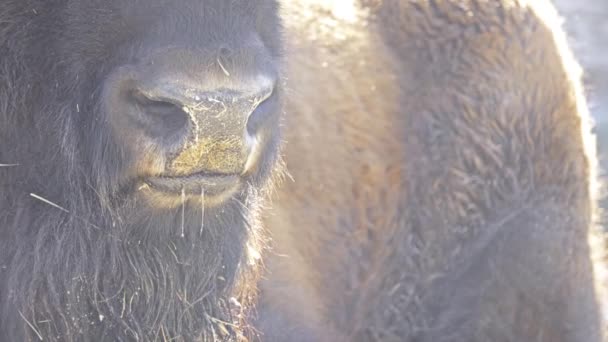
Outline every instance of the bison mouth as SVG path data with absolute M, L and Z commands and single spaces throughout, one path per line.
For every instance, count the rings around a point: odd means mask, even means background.
M 162 193 L 169 196 L 201 196 L 201 194 L 207 197 L 227 196 L 236 191 L 241 183 L 241 177 L 237 174 L 225 174 L 201 172 L 183 176 L 163 175 L 146 178 L 144 184 L 154 191 Z

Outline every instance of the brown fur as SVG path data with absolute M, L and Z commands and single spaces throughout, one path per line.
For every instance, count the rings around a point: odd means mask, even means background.
M 286 163 L 294 180 L 285 182 L 265 220 L 273 239 L 274 253 L 266 261 L 268 273 L 262 285 L 263 302 L 259 306 L 259 326 L 266 341 L 402 341 L 415 342 L 480 341 L 603 342 L 599 278 L 602 265 L 593 256 L 591 241 L 599 237 L 595 231 L 596 196 L 595 145 L 589 129 L 586 103 L 581 91 L 580 72 L 567 47 L 555 10 L 545 0 L 452 0 L 406 1 L 390 0 L 332 1 L 286 1 L 289 86 L 286 126 Z

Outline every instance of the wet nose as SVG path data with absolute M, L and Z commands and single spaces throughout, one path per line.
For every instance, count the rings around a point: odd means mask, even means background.
M 156 132 L 160 135 L 172 134 L 171 130 L 179 129 L 183 125 L 190 125 L 190 139 L 198 140 L 203 136 L 222 136 L 248 134 L 255 134 L 255 120 L 250 120 L 254 114 L 264 117 L 264 113 L 255 113 L 259 106 L 272 96 L 274 83 L 269 77 L 258 77 L 255 81 L 246 83 L 241 87 L 223 87 L 215 89 L 206 89 L 186 81 L 168 80 L 161 79 L 136 85 L 130 95 L 131 99 L 137 110 L 136 114 L 148 118 L 151 124 L 160 122 L 167 132 Z
M 271 77 L 258 76 L 249 80 L 211 88 L 208 83 L 198 82 L 187 77 L 161 77 L 155 76 L 132 81 L 122 92 L 127 104 L 126 114 L 131 116 L 138 125 L 133 126 L 146 131 L 146 137 L 162 148 L 166 147 L 167 162 L 166 169 L 170 174 L 181 175 L 199 172 L 218 173 L 236 173 L 241 172 L 256 141 L 256 134 L 265 119 L 272 114 L 273 106 L 264 106 L 272 96 L 275 83 Z

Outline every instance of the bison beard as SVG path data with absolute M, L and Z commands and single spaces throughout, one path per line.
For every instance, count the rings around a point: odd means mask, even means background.
M 125 214 L 116 216 L 118 223 L 95 226 L 82 217 L 69 216 L 58 210 L 48 210 L 44 204 L 33 205 L 29 208 L 19 208 L 11 221 L 13 230 L 19 236 L 3 250 L 4 260 L 12 260 L 12 264 L 4 265 L 8 280 L 6 288 L 17 289 L 8 292 L 8 301 L 3 303 L 4 315 L 3 323 L 7 326 L 24 326 L 8 320 L 15 319 L 14 310 L 18 310 L 33 331 L 48 340 L 76 340 L 91 336 L 99 336 L 112 340 L 124 340 L 128 337 L 149 340 L 162 337 L 173 338 L 179 336 L 186 340 L 211 337 L 215 340 L 243 334 L 241 328 L 243 315 L 253 295 L 245 284 L 255 281 L 254 258 L 241 251 L 256 247 L 255 214 L 257 205 L 248 201 L 243 205 L 236 200 L 219 215 L 212 211 L 205 215 L 205 224 L 201 234 L 200 210 L 189 206 L 185 209 L 185 237 L 181 237 L 181 212 L 177 210 L 164 214 L 139 212 L 134 208 L 122 208 Z M 7 340 L 22 340 L 21 332 L 11 332 Z M 73 205 L 71 213 L 84 208 Z M 257 194 L 249 193 L 250 198 L 256 202 Z
M 276 163 L 270 159 L 243 190 L 221 206 L 203 209 L 197 200 L 188 200 L 180 207 L 168 209 L 152 208 L 128 193 L 137 190 L 132 179 L 120 178 L 129 162 L 129 155 L 114 142 L 104 119 L 100 117 L 100 81 L 108 69 L 101 65 L 94 75 L 79 74 L 73 66 L 81 62 L 54 59 L 41 52 L 48 48 L 45 30 L 53 30 L 52 25 L 41 21 L 25 2 L 15 2 L 0 9 L 0 20 L 11 18 L 11 23 L 0 26 L 0 79 L 5 86 L 0 88 L 0 141 L 18 142 L 8 148 L 5 144 L 0 150 L 0 161 L 13 160 L 18 166 L 0 168 L 0 302 L 2 312 L 0 323 L 0 341 L 44 340 L 55 341 L 200 340 L 235 340 L 251 334 L 244 319 L 255 294 L 258 258 L 263 242 L 257 221 L 258 213 L 270 184 L 267 178 Z

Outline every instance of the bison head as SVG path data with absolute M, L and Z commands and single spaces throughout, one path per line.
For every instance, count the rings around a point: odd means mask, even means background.
M 180 336 L 185 340 L 241 335 L 245 308 L 253 293 L 255 261 L 261 240 L 256 216 L 273 174 L 277 174 L 280 106 L 279 21 L 274 0 L 62 0 L 56 1 L 8 0 L 0 10 L 0 164 L 18 164 L 0 168 L 0 303 L 4 313 L 0 325 L 1 340 L 22 340 L 39 336 L 47 340 L 117 340 Z

